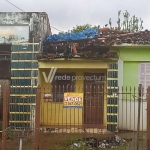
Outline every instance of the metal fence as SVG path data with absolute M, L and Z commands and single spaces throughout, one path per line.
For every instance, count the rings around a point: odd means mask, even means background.
M 141 86 L 137 87 L 110 87 L 108 91 L 104 86 L 96 85 L 88 85 L 83 87 L 79 87 L 68 85 L 59 85 L 57 86 L 51 86 L 50 88 L 44 87 L 39 87 L 39 94 L 42 97 L 36 102 L 39 102 L 40 110 L 40 125 L 39 123 L 41 138 L 39 138 L 43 141 L 44 145 L 41 144 L 40 147 L 46 147 L 46 145 L 51 147 L 56 146 L 63 149 L 61 146 L 65 143 L 65 141 L 71 141 L 68 139 L 73 139 L 72 147 L 76 145 L 81 145 L 77 139 L 83 139 L 87 142 L 82 142 L 87 144 L 96 148 L 111 148 L 119 146 L 125 149 L 146 149 L 147 132 L 147 94 Z M 123 143 L 123 141 L 129 146 L 127 148 Z M 63 137 L 64 141 L 61 140 L 63 139 L 58 140 L 59 137 Z M 91 141 L 95 142 L 92 146 Z M 114 131 L 114 125 L 117 128 Z M 46 136 L 46 139 L 43 137 Z M 57 145 L 59 142 L 59 146 Z
M 5 87 L 3 91 L 3 116 L 2 139 L 2 146 L 3 150 L 10 149 L 18 149 L 20 145 L 24 149 L 36 149 L 34 150 L 43 149 L 43 150 L 50 149 L 54 150 L 57 149 L 61 150 L 70 149 L 86 149 L 90 148 L 101 149 L 103 148 L 108 149 L 143 149 L 150 149 L 150 123 L 149 119 L 150 113 L 150 88 L 148 88 L 146 93 L 140 84 L 139 87 L 110 87 L 109 90 L 103 85 L 87 85 L 83 87 L 79 87 L 70 85 L 57 85 L 59 86 L 44 87 L 40 86 L 37 88 L 36 99 L 36 107 L 32 108 L 30 97 L 22 97 L 22 102 L 19 102 L 14 99 L 13 105 L 8 103 L 9 101 L 9 86 Z M 7 115 L 8 109 L 18 109 L 18 105 L 22 106 L 22 110 L 16 110 L 17 114 L 11 110 L 11 114 Z M 26 105 L 30 106 L 28 112 Z M 9 119 L 9 125 L 8 122 L 8 117 Z
M 21 97 L 21 96 L 17 99 L 10 96 L 10 95 L 12 88 L 10 85 L 4 85 L 2 91 L 3 112 L 2 121 L 2 142 L 0 145 L 1 149 L 4 150 L 9 149 L 7 150 L 12 150 L 21 149 L 19 150 L 28 149 L 32 149 L 36 146 L 34 146 L 35 134 L 35 127 L 32 126 L 32 119 L 31 117 L 32 111 L 30 103 L 29 105 L 30 97 Z M 30 106 L 30 111 L 27 111 L 27 107 L 25 106 Z M 22 100 L 22 102 L 20 101 L 19 103 L 18 99 Z M 21 108 L 23 109 L 18 109 Z

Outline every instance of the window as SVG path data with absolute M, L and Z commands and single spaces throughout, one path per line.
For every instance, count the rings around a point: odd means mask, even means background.
M 52 84 L 52 88 L 53 102 L 63 102 L 64 93 L 67 92 L 74 92 L 75 88 L 74 89 L 75 83 L 76 82 L 71 79 L 73 79 L 72 76 L 76 75 L 73 73 L 56 73 L 54 79 L 53 83 Z
M 144 93 L 143 97 L 145 100 L 148 86 L 150 86 L 150 63 L 139 63 L 139 84 L 142 84 L 142 87 L 144 88 L 143 91 L 144 89 L 143 93 L 144 91 L 143 95 Z

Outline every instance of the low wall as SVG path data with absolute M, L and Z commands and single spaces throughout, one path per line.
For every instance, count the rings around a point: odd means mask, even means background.
M 119 104 L 118 121 L 118 129 L 121 130 L 128 130 L 137 131 L 138 114 L 138 102 L 137 100 L 133 101 L 132 99 L 132 101 L 128 100 L 127 101 L 125 100 L 121 100 L 120 102 L 119 100 Z M 141 102 L 140 123 L 140 131 L 146 131 L 147 129 L 147 103 L 148 102 L 145 101 Z

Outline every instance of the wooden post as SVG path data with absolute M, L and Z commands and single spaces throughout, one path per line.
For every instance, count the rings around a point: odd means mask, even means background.
M 9 102 L 10 98 L 10 86 L 7 86 L 7 105 L 6 110 L 7 108 L 7 114 L 6 112 L 7 117 L 6 124 L 8 128 L 9 125 L 9 112 L 10 100 Z
M 8 105 L 7 107 L 8 102 L 7 95 L 7 88 L 5 85 L 4 88 L 2 92 L 3 92 L 3 112 L 2 127 L 2 150 L 6 150 L 6 138 L 7 140 L 6 133 L 7 125 L 7 121 L 8 117 L 7 119 L 8 114 L 7 116 L 8 111 L 7 113 L 7 109 Z
M 41 90 L 40 86 L 38 86 L 36 96 L 36 110 L 35 114 L 36 112 L 35 117 L 35 150 L 39 150 L 39 141 L 40 135 L 39 137 L 40 127 L 40 106 L 41 94 Z
M 22 138 L 20 138 L 19 149 L 20 150 L 22 150 Z
M 150 85 L 147 90 L 147 150 L 150 150 Z

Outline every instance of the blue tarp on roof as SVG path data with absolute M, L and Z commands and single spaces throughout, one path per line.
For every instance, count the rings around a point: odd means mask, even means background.
M 44 42 L 45 43 L 52 42 L 63 41 L 67 41 L 80 40 L 87 39 L 87 34 L 88 35 L 90 35 L 88 38 L 93 38 L 98 35 L 98 29 L 87 29 L 81 32 L 75 33 L 70 33 L 56 34 L 47 36 Z

